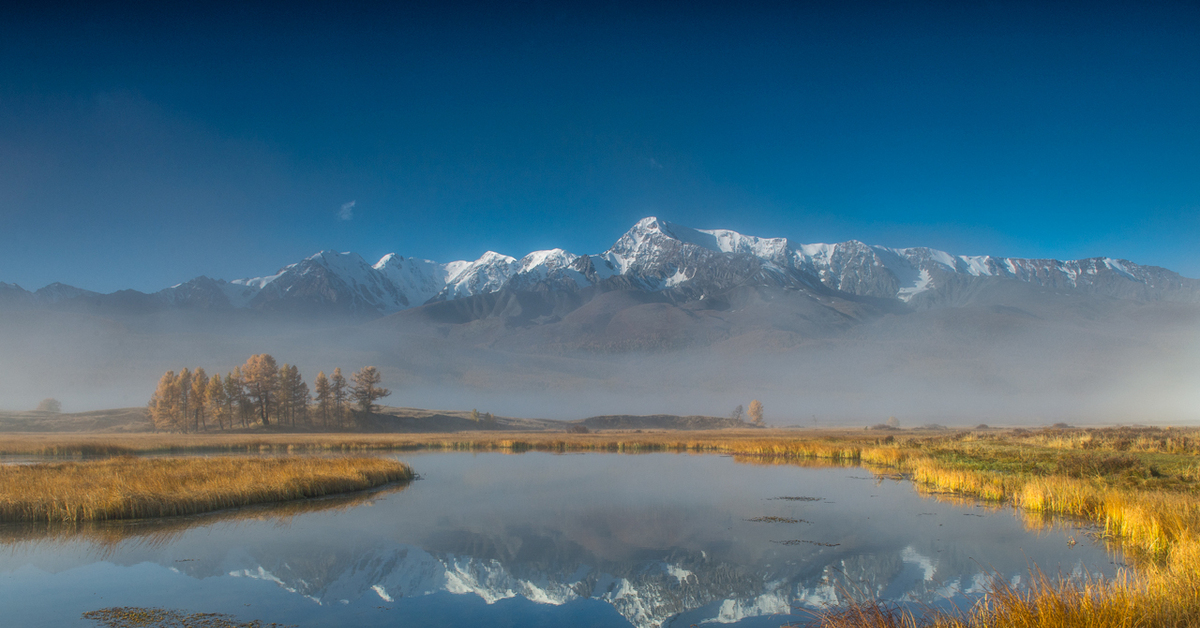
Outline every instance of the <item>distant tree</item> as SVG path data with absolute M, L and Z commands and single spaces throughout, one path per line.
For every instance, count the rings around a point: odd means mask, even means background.
M 297 402 L 298 386 L 305 384 L 293 378 L 292 366 L 286 363 L 278 369 L 277 378 L 276 396 L 278 409 L 277 423 L 281 424 L 288 422 L 294 427 L 297 413 L 298 413 Z M 307 392 L 305 392 L 305 403 L 307 400 Z M 297 369 L 296 375 L 300 374 Z
M 190 410 L 192 375 L 188 368 L 184 368 L 179 372 L 178 379 L 178 407 L 174 417 L 177 430 L 187 433 L 188 422 L 190 415 Z
M 338 425 L 339 429 L 344 427 L 343 423 L 346 413 L 346 404 L 349 392 L 347 381 L 342 374 L 340 367 L 336 367 L 333 372 L 330 382 L 331 388 L 331 393 L 334 405 L 334 412 Z
M 317 415 L 321 420 L 323 429 L 328 429 L 329 420 L 333 407 L 333 402 L 331 384 L 325 373 L 321 370 L 318 374 L 314 382 L 315 408 Z
M 282 370 L 283 374 L 282 378 L 287 384 L 287 392 L 286 399 L 289 409 L 289 419 L 294 428 L 297 422 L 308 422 L 309 389 L 296 365 L 292 365 Z
M 240 420 L 242 427 L 247 427 L 249 418 L 254 414 L 254 406 L 246 394 L 240 367 L 236 367 L 233 371 L 227 374 L 224 384 L 231 428 L 235 417 Z
M 374 402 L 378 399 L 391 395 L 391 391 L 377 386 L 383 380 L 375 366 L 367 366 L 354 373 L 352 377 L 354 385 L 350 394 L 362 413 L 371 413 L 375 408 Z
M 484 423 L 491 425 L 496 425 L 496 420 L 493 414 L 487 411 L 484 416 Z
M 158 385 L 149 402 L 149 409 L 152 422 L 156 430 L 170 431 L 176 428 L 176 415 L 179 405 L 179 379 L 174 371 L 167 371 L 160 379 Z
M 232 415 L 224 382 L 219 374 L 214 374 L 209 381 L 206 390 L 206 404 L 209 414 L 217 424 L 219 429 L 224 430 L 227 420 L 232 428 Z
M 206 429 L 205 416 L 208 409 L 207 404 L 207 388 L 209 381 L 206 373 L 202 367 L 197 367 L 192 375 L 192 384 L 190 397 L 192 405 L 192 427 L 193 431 L 198 431 L 202 429 Z
M 269 425 L 271 415 L 277 405 L 277 401 L 275 397 L 278 384 L 278 367 L 275 358 L 268 354 L 257 354 L 250 357 L 242 368 L 242 375 L 243 383 L 248 395 L 257 408 L 259 418 L 264 425 Z
M 765 425 L 763 411 L 763 404 L 758 399 L 752 400 L 749 406 L 749 416 L 753 424 L 758 425 Z
M 889 427 L 895 429 L 900 427 L 900 422 L 895 416 L 890 416 L 888 420 L 884 423 Z
M 51 398 L 44 399 L 37 405 L 36 410 L 38 411 L 54 413 L 61 413 L 61 404 L 57 399 Z
M 739 403 L 734 409 L 731 414 L 731 418 L 734 420 L 740 421 L 743 419 L 745 411 L 743 406 Z
M 470 420 L 477 423 L 480 422 L 480 415 L 477 409 L 472 409 L 469 416 Z

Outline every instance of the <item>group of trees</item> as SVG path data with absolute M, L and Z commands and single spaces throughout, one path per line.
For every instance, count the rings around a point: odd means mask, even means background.
M 765 425 L 763 410 L 763 404 L 758 400 L 752 400 L 750 404 L 748 413 L 750 420 L 754 425 L 763 426 Z M 731 414 L 731 418 L 741 421 L 746 415 L 746 411 L 743 406 L 739 404 Z
M 155 429 L 188 432 L 207 430 L 211 424 L 222 430 L 254 424 L 319 425 L 323 428 L 345 428 L 351 419 L 352 407 L 365 414 L 374 410 L 376 401 L 391 394 L 389 389 L 379 387 L 382 377 L 374 366 L 365 367 L 352 375 L 350 383 L 336 367 L 330 377 L 320 371 L 313 384 L 313 397 L 297 366 L 284 364 L 280 367 L 274 357 L 268 354 L 250 356 L 245 364 L 222 376 L 214 373 L 210 378 L 203 368 L 165 372 L 148 405 Z

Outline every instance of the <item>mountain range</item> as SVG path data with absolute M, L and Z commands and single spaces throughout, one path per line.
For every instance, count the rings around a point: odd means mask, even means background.
M 905 424 L 1195 420 L 1198 410 L 1194 394 L 1200 367 L 1200 282 L 1165 269 L 1109 257 L 1067 261 L 959 255 L 928 248 L 892 248 L 851 241 L 834 244 L 799 244 L 784 238 L 761 238 L 724 230 L 700 230 L 646 217 L 603 252 L 584 255 L 553 248 L 516 258 L 488 251 L 477 260 L 441 263 L 390 254 L 371 264 L 357 254 L 325 251 L 263 276 L 228 281 L 201 277 L 150 294 L 129 290 L 100 294 L 56 283 L 31 292 L 0 282 L 0 397 L 10 410 L 32 408 L 44 397 L 56 397 L 70 411 L 144 405 L 161 373 L 187 365 L 221 373 L 264 351 L 300 368 L 307 379 L 320 370 L 376 365 L 397 394 L 391 405 L 485 411 L 511 416 L 569 419 L 618 414 L 725 415 L 756 397 L 768 407 L 768 421 L 879 422 L 897 414 Z
M 727 230 L 698 230 L 651 217 L 639 221 L 607 250 L 598 254 L 575 254 L 559 249 L 531 252 L 520 259 L 489 251 L 474 261 L 434 262 L 391 253 L 372 264 L 353 252 L 322 251 L 268 275 L 229 281 L 202 276 L 151 294 L 127 290 L 105 295 L 57 283 L 30 292 L 13 284 L 0 283 L 0 301 L 10 305 L 60 306 L 116 303 L 138 308 L 243 309 L 279 312 L 347 314 L 373 318 L 424 305 L 496 293 L 599 293 L 619 290 L 661 294 L 673 303 L 697 301 L 746 287 L 782 288 L 819 295 L 868 298 L 919 309 L 952 305 L 973 288 L 1002 279 L 1044 288 L 1139 301 L 1200 301 L 1200 280 L 1185 278 L 1170 270 L 1107 257 L 1063 261 L 1059 260 L 957 255 L 925 247 L 892 248 L 851 241 L 834 244 L 797 244 L 788 239 L 749 236 Z

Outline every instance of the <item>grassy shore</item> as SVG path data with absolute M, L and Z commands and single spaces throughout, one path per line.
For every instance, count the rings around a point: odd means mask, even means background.
M 1013 590 L 1000 583 L 977 607 L 955 615 L 933 614 L 922 617 L 869 604 L 843 608 L 819 615 L 819 623 L 829 628 L 934 626 L 948 628 L 1070 627 L 1200 626 L 1200 428 L 1109 428 L 1093 429 L 914 431 L 888 432 L 849 430 L 671 432 L 567 434 L 561 433 L 351 434 L 201 435 L 52 436 L 30 435 L 10 437 L 0 444 L 0 453 L 68 455 L 149 452 L 219 451 L 234 452 L 338 452 L 402 450 L 658 452 L 720 452 L 758 462 L 791 464 L 815 461 L 863 465 L 885 473 L 902 473 L 923 491 L 1011 504 L 1032 514 L 1059 514 L 1089 519 L 1101 526 L 1104 534 L 1128 552 L 1139 567 L 1137 576 L 1105 582 L 1080 583 L 1039 578 L 1030 590 Z
M 328 458 L 306 457 L 263 458 L 191 458 L 145 459 L 122 457 L 99 461 L 0 466 L 0 522 L 76 522 L 159 517 L 194 514 L 247 505 L 325 496 L 371 488 L 392 482 L 412 480 L 413 472 L 403 463 L 377 458 Z

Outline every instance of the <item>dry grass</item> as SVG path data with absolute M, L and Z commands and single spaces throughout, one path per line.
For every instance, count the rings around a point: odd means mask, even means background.
M 391 482 L 412 480 L 412 470 L 404 463 L 376 458 L 325 458 L 303 457 L 269 458 L 192 458 L 146 459 L 123 457 L 100 461 L 0 466 L 0 522 L 77 522 L 187 515 L 261 503 L 310 498 L 371 488 Z

